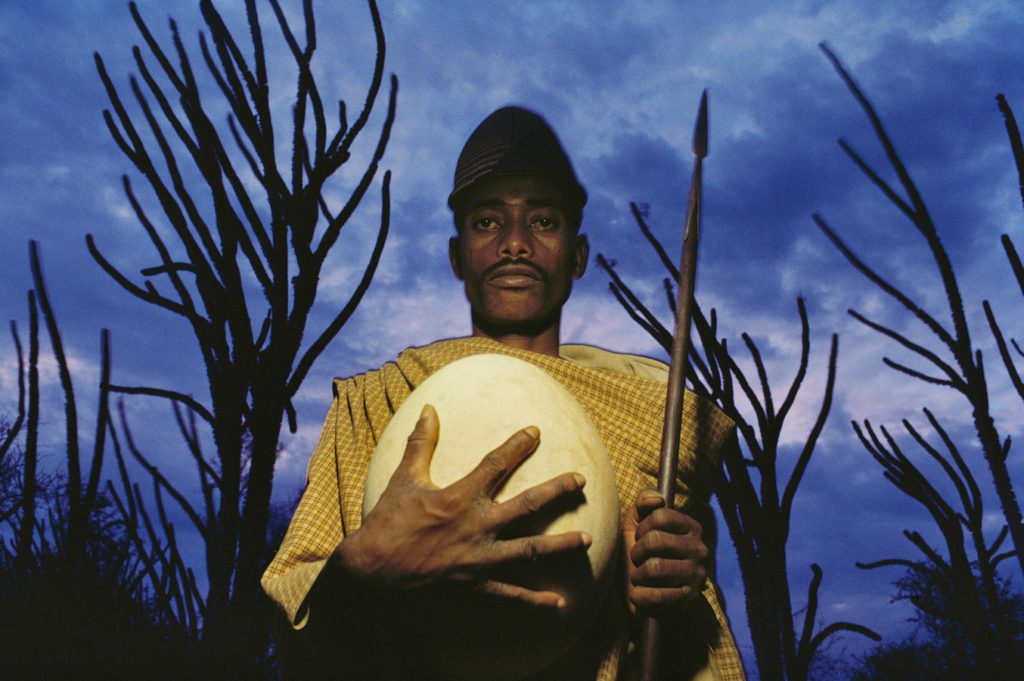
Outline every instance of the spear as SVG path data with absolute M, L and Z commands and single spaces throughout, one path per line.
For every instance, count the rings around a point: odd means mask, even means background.
M 676 321 L 671 352 L 658 480 L 658 491 L 669 507 L 673 504 L 684 396 L 684 384 L 689 346 L 701 211 L 702 162 L 708 151 L 707 89 L 702 92 L 692 140 L 692 152 L 695 158 L 687 209 L 681 259 L 677 284 Z M 656 681 L 660 652 L 660 629 L 658 621 L 648 617 L 643 623 L 642 636 L 642 667 L 641 680 Z

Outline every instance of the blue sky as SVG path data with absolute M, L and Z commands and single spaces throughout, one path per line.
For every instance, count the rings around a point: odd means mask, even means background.
M 940 315 L 945 301 L 919 238 L 841 151 L 835 140 L 845 138 L 891 179 L 865 117 L 816 45 L 824 39 L 840 55 L 870 96 L 921 189 L 961 278 L 977 343 L 989 353 L 993 407 L 1004 433 L 1024 438 L 1020 401 L 1001 377 L 980 307 L 990 299 L 1010 335 L 1021 338 L 1020 299 L 997 239 L 1002 232 L 1024 245 L 1024 214 L 996 96 L 1001 91 L 1024 116 L 1024 11 L 1012 0 L 792 2 L 398 2 L 380 3 L 388 43 L 387 70 L 400 79 L 397 120 L 383 166 L 392 169 L 392 233 L 376 279 L 359 311 L 319 361 L 298 397 L 299 432 L 285 437 L 277 472 L 277 499 L 294 498 L 329 399 L 329 377 L 356 373 L 391 358 L 404 347 L 469 332 L 468 309 L 444 258 L 451 219 L 444 202 L 461 143 L 485 114 L 511 102 L 543 113 L 559 133 L 591 198 L 583 221 L 593 249 L 617 261 L 620 273 L 662 313 L 658 265 L 633 224 L 628 202 L 647 203 L 653 229 L 676 254 L 690 169 L 689 138 L 700 91 L 710 90 L 711 152 L 705 164 L 705 211 L 698 298 L 719 311 L 722 332 L 737 349 L 741 331 L 755 338 L 780 387 L 794 374 L 799 347 L 795 297 L 806 297 L 812 328 L 812 373 L 784 441 L 795 446 L 811 424 L 821 396 L 829 336 L 840 334 L 838 390 L 831 418 L 797 499 L 789 553 L 795 598 L 801 604 L 811 561 L 824 565 L 821 620 L 849 619 L 895 635 L 909 611 L 887 605 L 897 573 L 858 571 L 853 562 L 914 554 L 900 534 L 905 527 L 930 532 L 929 520 L 895 491 L 853 437 L 849 421 L 867 418 L 896 427 L 903 417 L 922 423 L 921 407 L 930 406 L 963 436 L 971 414 L 950 391 L 901 379 L 881 364 L 882 356 L 900 357 L 896 348 L 851 320 L 846 309 L 863 310 L 901 330 L 914 328 L 907 318 L 847 264 L 810 221 L 817 210 L 860 252 Z M 96 393 L 99 328 L 113 330 L 115 382 L 164 386 L 204 395 L 194 340 L 184 326 L 126 295 L 98 269 L 84 247 L 90 232 L 107 256 L 130 271 L 156 262 L 122 192 L 120 176 L 131 170 L 102 125 L 105 98 L 91 55 L 99 50 L 118 86 L 125 90 L 137 35 L 125 2 L 4 1 L 0 6 L 0 212 L 7 254 L 0 275 L 2 313 L 26 329 L 27 239 L 37 238 L 82 400 Z M 320 40 L 315 72 L 327 99 L 345 98 L 353 109 L 363 98 L 374 53 L 368 10 L 355 1 L 316 4 Z M 563 339 L 660 357 L 658 347 L 620 311 L 594 263 L 566 309 Z M 344 302 L 372 242 L 380 204 L 375 189 L 347 230 L 321 283 L 320 323 Z M 174 15 L 197 62 L 198 2 L 139 2 L 150 28 L 167 44 L 166 16 Z M 132 399 L 128 408 L 139 441 L 173 442 L 171 414 L 164 403 Z M 724 528 L 718 559 L 737 634 L 745 644 L 741 588 Z M 292 81 L 289 57 L 274 42 L 271 75 L 280 117 L 286 116 Z M 0 357 L 1 410 L 13 410 L 16 363 L 9 344 Z M 187 488 L 193 484 L 189 462 L 154 443 L 154 456 Z M 49 404 L 60 410 L 52 363 L 44 370 Z M 344 170 L 327 192 L 345 197 L 355 175 Z M 240 2 L 221 2 L 226 19 L 241 24 Z M 356 169 L 372 148 L 368 138 L 351 161 Z M 374 133 L 383 122 L 383 100 L 368 128 Z M 61 436 L 55 415 L 48 441 L 57 446 Z M 975 457 L 977 476 L 987 485 L 988 473 Z M 1020 454 L 1010 456 L 1020 481 Z

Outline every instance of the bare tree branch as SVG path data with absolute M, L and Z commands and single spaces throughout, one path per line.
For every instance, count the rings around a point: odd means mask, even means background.
M 9 326 L 16 353 L 18 367 L 17 371 L 18 379 L 18 400 L 17 415 L 14 422 L 8 427 L 0 444 L 0 462 L 1 464 L 19 434 L 24 423 L 26 412 L 26 398 L 25 369 L 23 351 L 16 324 L 12 319 Z

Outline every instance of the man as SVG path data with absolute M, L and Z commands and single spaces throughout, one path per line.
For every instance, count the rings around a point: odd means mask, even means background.
M 622 509 L 622 572 L 600 619 L 569 654 L 540 676 L 547 678 L 627 678 L 636 673 L 636 624 L 640 616 L 653 616 L 663 622 L 665 668 L 676 678 L 742 678 L 742 669 L 714 588 L 705 578 L 707 551 L 695 513 L 707 520 L 708 481 L 719 449 L 731 440 L 731 423 L 707 404 L 687 403 L 676 505 L 689 513 L 669 508 L 653 489 L 667 374 L 663 363 L 586 347 L 560 345 L 561 310 L 587 263 L 588 242 L 579 229 L 587 196 L 553 130 L 535 113 L 511 106 L 492 113 L 472 134 L 458 160 L 450 202 L 457 230 L 449 245 L 450 266 L 464 285 L 471 310 L 472 336 L 408 350 L 378 371 L 336 382 L 334 404 L 310 464 L 308 485 L 281 548 L 262 579 L 265 590 L 282 605 L 295 627 L 318 627 L 335 649 L 346 647 L 338 662 L 352 678 L 423 678 L 428 674 L 404 657 L 401 641 L 417 635 L 416 626 L 397 617 L 403 597 L 431 588 L 469 588 L 538 608 L 560 608 L 565 603 L 556 592 L 536 591 L 493 578 L 493 567 L 534 556 L 586 550 L 591 538 L 581 532 L 507 539 L 500 534 L 505 526 L 580 490 L 586 480 L 570 471 L 503 503 L 493 503 L 491 491 L 536 448 L 540 434 L 532 427 L 514 434 L 462 480 L 441 490 L 429 480 L 429 461 L 441 427 L 433 410 L 426 407 L 410 437 L 404 459 L 375 508 L 362 520 L 361 505 L 367 462 L 391 414 L 424 378 L 453 360 L 481 352 L 505 353 L 537 364 L 570 390 L 593 417 L 613 461 Z

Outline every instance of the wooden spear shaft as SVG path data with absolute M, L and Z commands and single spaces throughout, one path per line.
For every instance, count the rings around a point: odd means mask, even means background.
M 683 410 L 685 377 L 688 357 L 700 224 L 702 184 L 702 162 L 708 151 L 707 90 L 702 93 L 693 135 L 692 148 L 695 159 L 687 208 L 679 277 L 677 284 L 676 321 L 671 352 L 658 480 L 658 491 L 670 508 L 674 502 L 674 493 Z M 645 618 L 642 629 L 642 667 L 641 680 L 646 681 L 657 681 L 660 656 L 660 623 L 652 618 Z

